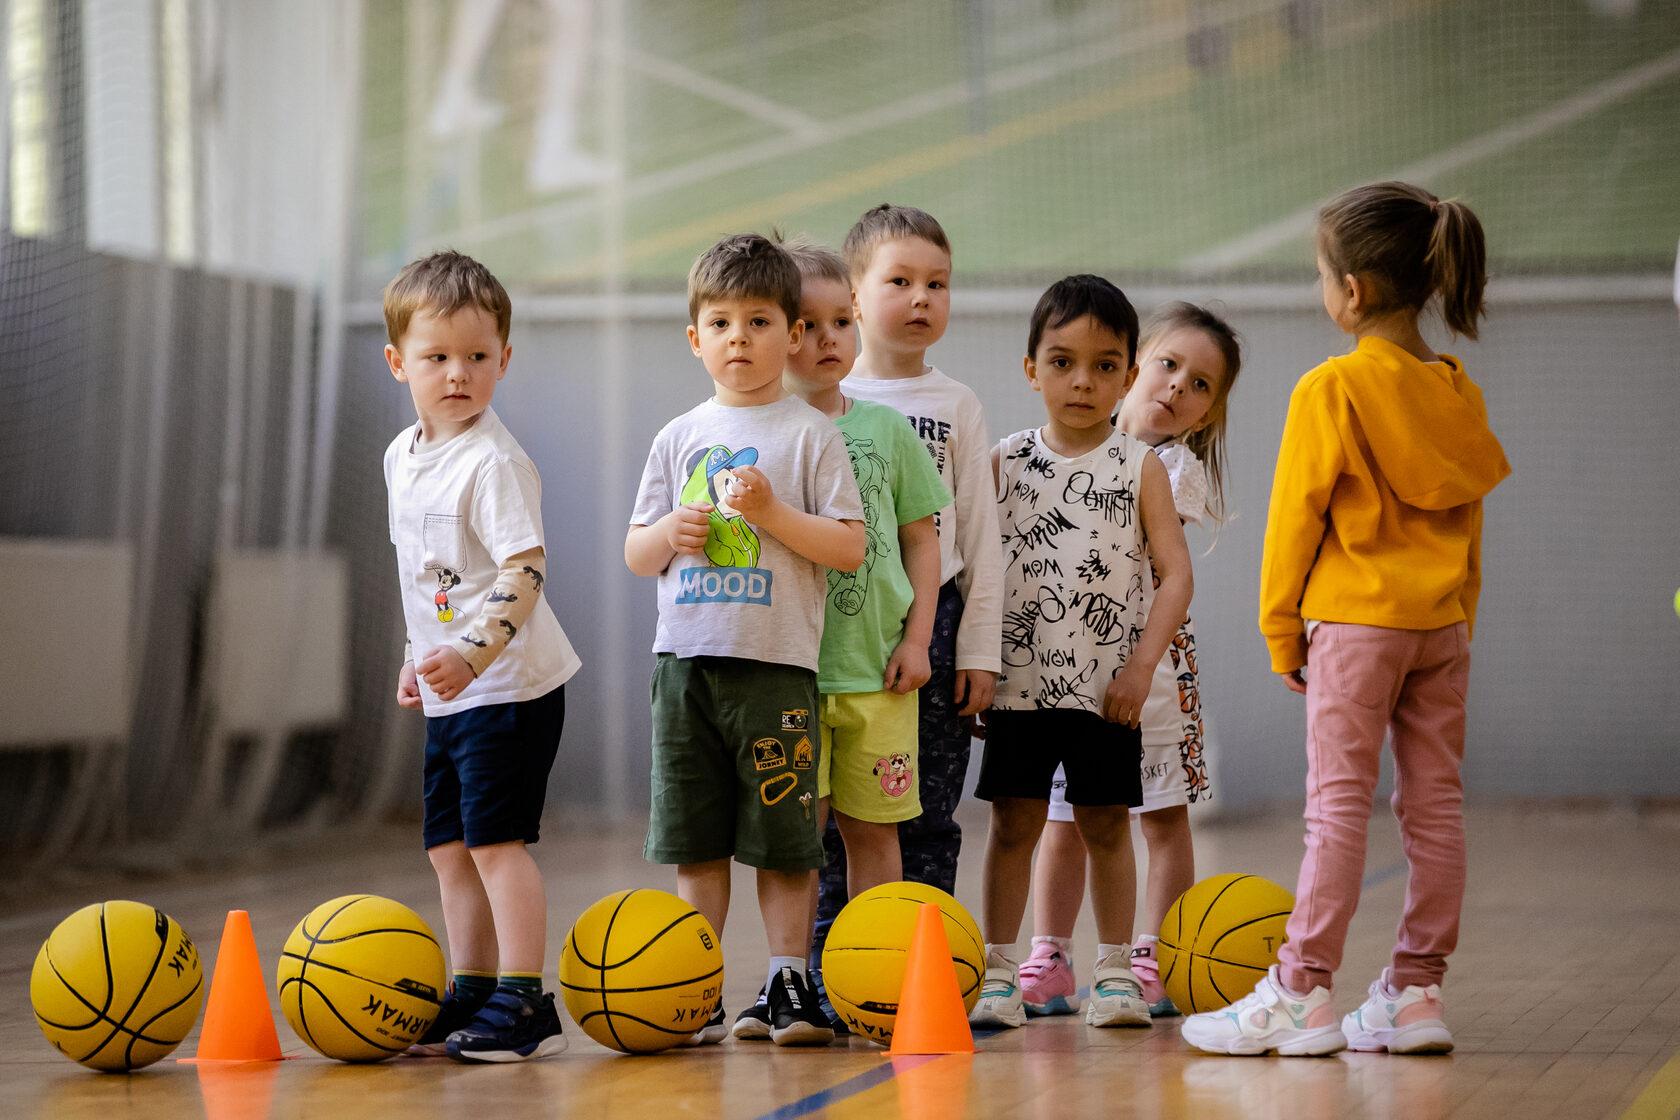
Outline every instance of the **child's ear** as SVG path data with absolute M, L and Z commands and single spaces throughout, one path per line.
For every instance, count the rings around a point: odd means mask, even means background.
M 1139 372 L 1139 367 L 1135 362 L 1127 372 L 1123 382 L 1122 395 L 1130 391 L 1138 376 Z
M 851 298 L 852 314 L 854 325 L 860 323 L 862 319 L 857 289 L 855 286 L 851 288 Z
M 699 337 L 697 325 L 691 323 L 687 328 L 687 337 L 693 354 L 697 357 L 701 356 L 699 344 Z
M 387 343 L 384 353 L 389 367 L 395 379 L 406 383 L 408 379 L 403 364 L 402 352 L 394 345 Z
M 1036 372 L 1036 363 L 1032 355 L 1028 354 L 1023 359 L 1023 371 L 1030 385 L 1035 391 L 1039 390 L 1038 382 Z
M 510 343 L 504 343 L 503 351 L 501 355 L 499 366 L 496 377 L 498 381 L 504 378 L 511 358 L 512 348 Z
M 1341 279 L 1343 293 L 1347 302 L 1347 310 L 1356 316 L 1364 310 L 1371 296 L 1370 286 L 1360 275 L 1346 272 Z
M 790 356 L 800 348 L 805 328 L 805 320 L 801 317 L 797 317 L 791 322 L 790 332 L 789 352 Z

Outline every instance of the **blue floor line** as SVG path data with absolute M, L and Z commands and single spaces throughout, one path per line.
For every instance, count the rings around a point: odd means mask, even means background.
M 883 1052 L 880 1066 L 856 1075 L 828 1088 L 809 1095 L 799 1100 L 783 1106 L 763 1115 L 759 1120 L 787 1120 L 808 1115 L 848 1097 L 858 1094 L 885 1082 L 894 1076 L 895 1068 Z

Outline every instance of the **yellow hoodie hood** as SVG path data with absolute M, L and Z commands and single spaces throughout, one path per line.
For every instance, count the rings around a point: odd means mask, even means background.
M 1487 424 L 1483 396 L 1456 358 L 1443 354 L 1441 366 L 1423 363 L 1388 341 L 1369 337 L 1360 340 L 1356 353 L 1327 361 L 1345 392 L 1376 463 L 1397 499 L 1423 510 L 1445 510 L 1483 497 L 1511 472 L 1501 446 Z
M 1352 354 L 1330 359 L 1303 377 L 1292 394 L 1273 485 L 1262 560 L 1260 627 L 1268 643 L 1274 672 L 1287 672 L 1306 664 L 1305 619 L 1403 629 L 1432 630 L 1462 621 L 1473 626 L 1480 585 L 1481 499 L 1511 472 L 1500 446 L 1488 425 L 1482 394 L 1455 357 L 1442 354 L 1440 364 L 1425 364 L 1388 341 L 1365 337 Z

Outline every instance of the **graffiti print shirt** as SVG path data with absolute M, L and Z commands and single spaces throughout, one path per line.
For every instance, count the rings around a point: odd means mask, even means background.
M 853 573 L 830 570 L 818 672 L 819 689 L 825 694 L 882 692 L 887 660 L 902 638 L 913 593 L 900 550 L 898 534 L 899 527 L 932 515 L 950 503 L 950 496 L 920 440 L 895 410 L 863 400 L 853 400 L 849 410 L 833 421 L 843 436 L 862 500 L 866 530 L 866 549 L 863 564 Z
M 384 458 L 390 536 L 396 548 L 407 636 L 417 659 L 466 635 L 496 580 L 502 561 L 544 543 L 540 506 L 541 484 L 536 468 L 493 411 L 488 408 L 471 428 L 438 447 L 413 451 L 419 423 L 407 428 L 388 446 Z M 562 685 L 582 664 L 549 605 L 546 587 L 542 599 L 503 651 L 456 699 L 444 704 L 422 679 L 418 684 L 426 716 L 440 716 L 488 705 L 535 699 Z M 555 564 L 548 563 L 550 578 L 562 578 Z
M 649 526 L 679 506 L 700 500 L 714 505 L 704 556 L 678 555 L 658 577 L 659 620 L 653 650 L 682 657 L 725 656 L 817 669 L 828 570 L 796 553 L 768 533 L 761 533 L 729 505 L 728 484 L 736 468 L 752 466 L 765 473 L 778 500 L 801 512 L 841 520 L 862 520 L 864 514 L 841 432 L 820 412 L 791 394 L 771 404 L 731 408 L 709 400 L 670 422 L 656 436 L 644 470 L 630 523 Z
M 1060 456 L 1043 443 L 1039 429 L 1018 432 L 1000 442 L 997 499 L 1004 560 L 1003 670 L 993 705 L 999 709 L 1074 708 L 1099 713 L 1107 685 L 1122 668 L 1145 624 L 1148 564 L 1138 505 L 1145 445 L 1116 429 L 1102 445 L 1075 459 Z

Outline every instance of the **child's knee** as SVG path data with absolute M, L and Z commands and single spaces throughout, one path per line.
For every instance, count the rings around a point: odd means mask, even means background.
M 1130 837 L 1129 810 L 1124 806 L 1080 806 L 1075 808 L 1075 822 L 1080 836 L 1088 849 L 1099 854 L 1121 851 L 1130 847 Z
M 1171 806 L 1138 814 L 1141 830 L 1147 843 L 1155 845 L 1189 836 L 1189 822 L 1187 806 Z
M 991 825 L 992 834 L 998 843 L 1006 847 L 1032 846 L 1036 843 L 1045 823 L 1047 812 L 1047 802 L 1018 798 L 1000 798 L 993 802 Z

